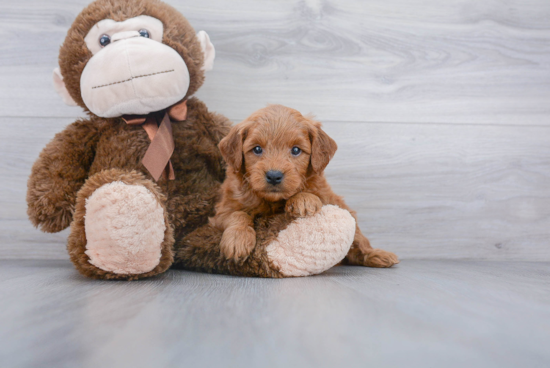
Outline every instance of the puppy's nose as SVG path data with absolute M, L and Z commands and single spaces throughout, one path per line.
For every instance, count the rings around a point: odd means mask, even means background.
M 269 184 L 276 185 L 281 183 L 283 179 L 284 175 L 284 174 L 280 171 L 271 170 L 266 173 L 266 179 Z

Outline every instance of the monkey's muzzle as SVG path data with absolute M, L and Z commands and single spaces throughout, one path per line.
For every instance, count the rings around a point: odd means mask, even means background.
M 184 98 L 189 87 L 190 78 L 188 69 L 183 59 L 174 49 L 159 42 L 142 37 L 129 37 L 112 43 L 95 54 L 88 62 L 82 74 L 81 81 L 81 95 L 85 104 L 91 112 L 98 116 L 108 118 L 121 116 L 127 114 L 146 114 L 164 109 L 178 102 Z

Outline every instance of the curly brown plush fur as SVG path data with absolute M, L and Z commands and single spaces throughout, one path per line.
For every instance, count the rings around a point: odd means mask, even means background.
M 173 228 L 174 238 L 179 241 L 187 234 L 207 222 L 209 216 L 214 215 L 214 206 L 220 183 L 224 177 L 224 164 L 216 144 L 229 130 L 230 122 L 222 116 L 208 112 L 205 105 L 194 97 L 188 101 L 188 117 L 186 121 L 173 124 L 174 139 L 177 148 L 171 159 L 177 175 L 174 181 L 161 180 L 157 184 L 140 162 L 150 142 L 145 131 L 141 127 L 128 125 L 121 119 L 105 119 L 92 116 L 89 120 L 78 120 L 56 136 L 44 149 L 33 167 L 27 192 L 28 214 L 33 224 L 48 232 L 58 232 L 69 226 L 73 221 L 68 247 L 71 258 L 80 272 L 90 277 L 133 279 L 133 276 L 110 274 L 90 265 L 85 254 L 85 236 L 83 232 L 84 201 L 91 194 L 90 188 L 96 189 L 98 181 L 104 184 L 114 181 L 133 183 L 137 180 L 160 198 L 167 211 L 167 220 Z M 165 270 L 171 265 L 171 256 L 162 260 L 164 264 L 155 269 L 155 274 Z M 167 239 L 172 236 L 171 230 L 166 239 L 171 251 L 172 242 Z M 143 277 L 154 273 L 139 275 Z M 167 254 L 168 248 L 162 254 Z
M 157 0 L 98 0 L 89 5 L 75 20 L 60 51 L 59 62 L 65 84 L 72 98 L 87 111 L 90 117 L 76 121 L 61 132 L 44 148 L 34 166 L 29 180 L 27 197 L 29 217 L 33 224 L 48 232 L 58 232 L 72 224 L 68 244 L 68 249 L 72 260 L 79 271 L 88 277 L 111 279 L 131 279 L 150 276 L 164 271 L 173 263 L 173 241 L 181 241 L 186 234 L 207 223 L 208 216 L 212 216 L 219 186 L 224 177 L 224 163 L 217 146 L 219 142 L 227 133 L 231 124 L 229 120 L 221 115 L 210 112 L 202 102 L 195 98 L 187 99 L 188 112 L 186 121 L 174 122 L 172 126 L 176 149 L 171 159 L 176 174 L 176 180 L 161 180 L 156 184 L 141 162 L 150 142 L 147 133 L 139 126 L 128 125 L 120 118 L 107 119 L 96 116 L 89 112 L 81 97 L 80 88 L 80 78 L 83 70 L 92 55 L 84 43 L 84 38 L 92 26 L 102 19 L 121 21 L 141 15 L 148 15 L 161 20 L 164 26 L 163 43 L 177 51 L 186 63 L 190 76 L 190 85 L 185 100 L 200 87 L 204 79 L 202 49 L 193 29 L 185 18 L 173 8 Z M 124 275 L 102 270 L 92 265 L 86 253 L 86 238 L 84 223 L 86 199 L 100 186 L 114 181 L 145 186 L 157 198 L 164 211 L 166 227 L 160 262 L 152 271 L 138 275 Z

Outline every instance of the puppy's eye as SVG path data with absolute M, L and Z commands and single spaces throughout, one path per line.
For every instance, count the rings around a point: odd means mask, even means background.
M 261 155 L 263 151 L 261 147 L 259 146 L 257 146 L 253 148 L 253 150 L 254 154 L 259 155 Z
M 296 146 L 291 149 L 291 154 L 294 156 L 299 156 L 301 154 L 302 150 L 298 147 L 297 148 Z
M 102 47 L 103 47 L 107 46 L 111 41 L 110 36 L 106 34 L 104 34 L 100 37 L 99 42 Z

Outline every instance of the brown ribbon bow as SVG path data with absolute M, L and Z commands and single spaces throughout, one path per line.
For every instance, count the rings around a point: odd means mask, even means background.
M 165 111 L 151 113 L 147 115 L 126 115 L 121 118 L 129 125 L 141 125 L 147 133 L 151 143 L 142 159 L 142 163 L 156 181 L 162 176 L 171 180 L 175 179 L 174 169 L 170 160 L 175 147 L 172 132 L 171 119 L 175 121 L 184 121 L 187 117 L 187 100 L 173 106 Z

